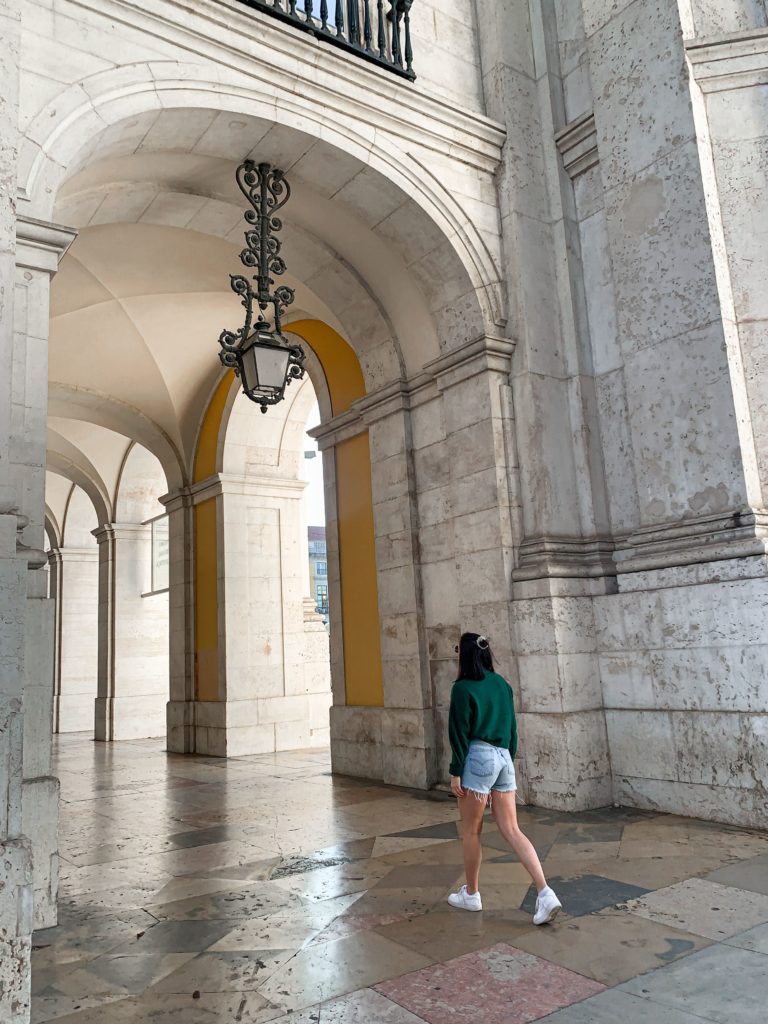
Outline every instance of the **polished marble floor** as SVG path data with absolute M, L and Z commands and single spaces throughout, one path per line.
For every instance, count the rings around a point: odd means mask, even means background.
M 515 1024 L 543 1019 L 554 1024 L 765 1024 L 768 987 L 768 834 L 657 814 L 609 809 L 573 815 L 521 808 L 520 819 L 539 851 L 566 910 L 554 926 L 532 927 L 532 895 L 526 875 L 489 819 L 484 827 L 483 913 L 471 914 L 448 908 L 444 897 L 462 879 L 461 850 L 454 802 L 442 794 L 420 794 L 331 777 L 327 753 L 313 751 L 222 760 L 166 755 L 159 740 L 97 745 L 84 735 L 60 737 L 56 766 L 62 782 L 60 924 L 34 936 L 33 1021 L 66 1024 L 421 1024 Z

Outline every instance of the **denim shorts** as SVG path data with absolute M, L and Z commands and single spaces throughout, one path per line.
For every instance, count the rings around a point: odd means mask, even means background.
M 517 788 L 515 770 L 511 755 L 508 749 L 494 746 L 484 741 L 473 740 L 470 744 L 461 779 L 462 786 L 480 795 L 489 795 L 491 791 L 502 792 L 514 792 Z

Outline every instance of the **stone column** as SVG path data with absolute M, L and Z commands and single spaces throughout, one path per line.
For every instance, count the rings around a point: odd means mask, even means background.
M 516 516 L 511 590 L 512 642 L 518 670 L 522 773 L 530 801 L 547 806 L 576 808 L 607 803 L 611 798 L 610 768 L 597 660 L 597 644 L 592 597 L 616 588 L 593 370 L 584 315 L 584 290 L 578 263 L 578 239 L 572 192 L 554 142 L 567 117 L 557 52 L 555 6 L 547 3 L 518 4 L 513 0 L 480 0 L 478 24 L 487 112 L 507 125 L 507 134 L 500 180 L 500 209 L 504 236 L 511 335 L 516 339 L 507 420 L 515 425 L 507 462 Z
M 37 572 L 46 562 L 43 546 L 43 490 L 46 432 L 48 284 L 73 234 L 45 225 L 15 218 L 18 93 L 19 4 L 11 0 L 0 7 L 0 36 L 3 40 L 3 56 L 0 62 L 0 190 L 0 892 L 0 1017 L 11 1024 L 28 1020 L 30 938 L 32 927 L 54 924 L 56 919 L 58 782 L 50 774 L 51 737 L 52 607 L 46 596 L 46 575 Z
M 99 648 L 98 695 L 95 702 L 95 738 L 103 741 L 161 736 L 165 731 L 168 684 L 168 597 L 166 593 L 151 594 L 151 527 L 143 524 L 109 524 L 93 532 L 99 544 Z
M 49 557 L 52 573 L 52 588 L 56 607 L 53 722 L 54 732 L 78 732 L 91 730 L 93 721 L 93 702 L 97 687 L 98 663 L 99 553 L 95 543 L 93 548 L 59 548 L 51 551 Z
M 483 338 L 426 366 L 430 383 L 415 389 L 411 397 L 412 448 L 415 474 L 412 502 L 418 513 L 418 545 L 435 748 L 435 780 L 446 781 L 450 756 L 447 738 L 447 712 L 457 665 L 454 648 L 462 631 L 484 632 L 491 638 L 500 671 L 509 679 L 519 699 L 509 620 L 510 576 L 516 524 L 512 508 L 517 500 L 509 484 L 514 480 L 514 452 L 511 447 L 509 375 L 513 345 L 504 339 Z
M 25 611 L 23 805 L 23 828 L 33 847 L 34 927 L 45 927 L 55 923 L 58 882 L 57 829 L 59 782 L 51 773 L 52 727 L 52 675 L 54 632 L 54 607 L 48 596 L 47 575 L 40 570 L 48 563 L 44 548 L 44 500 L 47 430 L 48 335 L 50 283 L 62 256 L 76 236 L 72 230 L 18 216 L 16 224 L 16 261 L 11 421 L 11 470 L 15 480 L 17 508 L 21 511 L 20 549 L 25 553 L 29 570 Z
M 169 697 L 166 712 L 167 746 L 169 751 L 182 754 L 195 751 L 194 728 L 195 689 L 194 654 L 194 589 L 193 566 L 193 500 L 190 492 L 185 489 L 168 494 L 161 499 L 167 511 L 169 527 L 169 588 L 168 599 L 169 629 Z
M 305 608 L 305 562 L 308 557 L 302 510 L 305 482 L 275 474 L 238 478 L 222 474 L 193 488 L 196 501 L 216 500 L 219 644 L 217 696 L 198 694 L 195 706 L 195 751 L 209 755 L 228 756 L 324 745 L 328 739 L 327 711 L 330 704 L 330 680 L 327 662 L 327 638 L 321 620 Z M 318 647 L 326 649 L 325 665 L 319 656 Z

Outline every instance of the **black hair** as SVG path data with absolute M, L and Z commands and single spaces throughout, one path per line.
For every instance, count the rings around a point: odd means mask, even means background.
M 482 680 L 487 672 L 493 672 L 494 668 L 492 654 L 488 640 L 485 636 L 474 633 L 465 633 L 461 636 L 458 649 L 459 657 L 459 679 L 478 681 Z

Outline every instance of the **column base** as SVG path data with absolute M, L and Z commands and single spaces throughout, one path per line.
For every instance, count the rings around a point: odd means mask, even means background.
M 206 756 L 233 757 L 292 750 L 327 747 L 329 734 L 327 713 L 330 695 L 316 694 L 235 701 L 170 701 L 167 705 L 168 750 L 179 753 L 194 753 Z
M 22 781 L 22 817 L 24 834 L 30 838 L 34 848 L 32 871 L 32 881 L 34 901 L 33 926 L 34 930 L 56 926 L 57 920 L 57 903 L 59 879 L 58 824 L 60 787 L 58 777 L 41 777 Z
M 97 741 L 113 741 L 163 737 L 166 731 L 166 694 L 149 694 L 95 699 L 94 734 Z
M 766 684 L 768 661 L 768 560 L 761 556 L 666 567 L 618 575 L 619 594 L 594 599 L 600 664 L 616 802 L 647 809 L 719 821 L 750 828 L 768 828 L 765 793 L 768 788 L 768 707 Z
M 379 781 L 387 784 L 427 790 L 438 781 L 443 774 L 436 763 L 435 722 L 433 709 L 407 709 L 336 705 L 331 708 L 331 746 L 332 768 L 335 773 Z
M 4 895 L 0 904 L 0 1019 L 5 1024 L 27 1024 L 30 1018 L 31 990 L 31 937 L 33 922 L 33 902 L 31 878 L 31 856 L 29 844 L 26 839 L 0 841 L 0 891 Z

